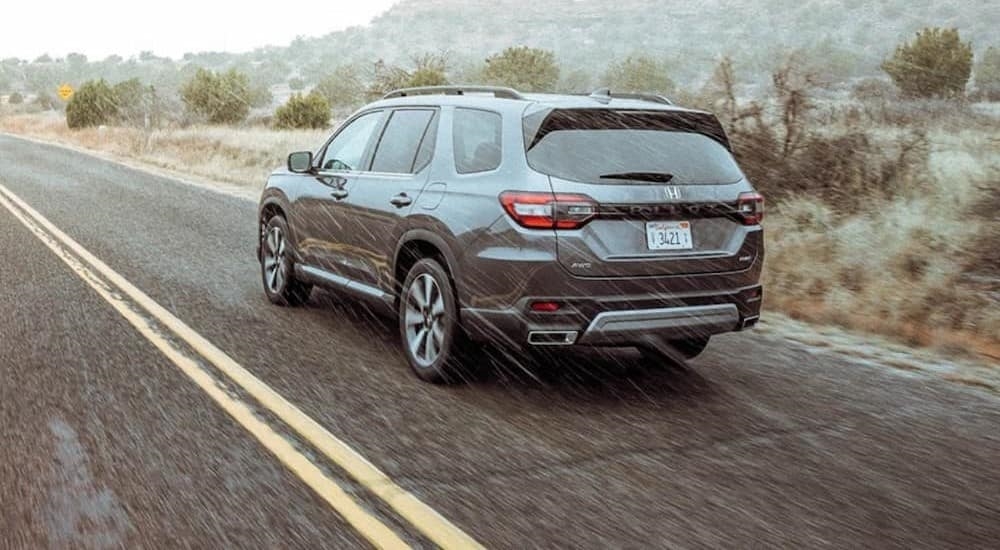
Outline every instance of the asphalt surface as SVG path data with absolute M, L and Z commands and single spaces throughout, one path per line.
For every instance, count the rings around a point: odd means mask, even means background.
M 721 336 L 685 370 L 638 366 L 635 353 L 574 354 L 558 361 L 510 363 L 480 351 L 481 373 L 469 385 L 436 388 L 412 377 L 397 347 L 395 325 L 332 293 L 316 292 L 305 309 L 278 309 L 263 298 L 254 254 L 255 203 L 134 170 L 67 150 L 0 136 L 0 182 L 80 244 L 389 475 L 393 480 L 488 548 L 878 547 L 988 548 L 1000 541 L 1000 399 L 986 392 L 789 345 L 778 330 Z M 349 548 L 369 543 L 222 410 L 4 208 L 0 210 L 0 548 L 236 547 L 259 548 Z M 323 470 L 416 547 L 430 542 L 328 463 Z

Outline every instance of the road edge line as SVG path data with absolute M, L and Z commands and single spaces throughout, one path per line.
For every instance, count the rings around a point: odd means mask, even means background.
M 41 226 L 148 313 L 255 399 L 346 472 L 360 484 L 383 501 L 398 514 L 429 539 L 442 548 L 483 548 L 479 543 L 432 508 L 398 485 L 367 459 L 252 374 L 224 352 L 199 334 L 63 232 L 0 183 L 0 194 L 16 205 Z

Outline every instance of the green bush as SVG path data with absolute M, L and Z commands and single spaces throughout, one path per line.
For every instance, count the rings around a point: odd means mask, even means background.
M 66 107 L 66 117 L 68 128 L 75 128 L 93 127 L 107 124 L 113 121 L 118 115 L 119 110 L 118 99 L 114 90 L 104 79 L 93 81 L 87 81 L 76 91 L 69 101 Z
M 13 92 L 8 99 L 9 104 L 16 105 L 24 103 L 24 98 L 22 94 L 18 92 Z
M 989 101 L 1000 101 L 1000 49 L 993 47 L 989 47 L 981 57 L 975 68 L 975 79 L 976 87 L 982 99 Z
M 486 66 L 483 71 L 483 77 L 489 84 L 508 86 L 523 91 L 531 92 L 550 91 L 554 88 L 559 78 L 560 71 L 552 51 L 522 46 L 506 48 L 502 53 L 491 56 L 486 61 Z
M 274 119 L 274 124 L 277 128 L 288 129 L 322 129 L 328 126 L 330 118 L 330 107 L 328 101 L 321 93 L 314 91 L 307 95 L 293 94 L 286 104 L 277 109 Z
M 365 86 L 355 66 L 351 65 L 344 65 L 338 67 L 329 75 L 321 79 L 313 90 L 323 95 L 332 107 L 354 107 L 363 101 L 365 93 Z
M 290 89 L 296 91 L 302 91 L 305 87 L 305 83 L 303 79 L 298 77 L 294 77 L 289 80 L 288 84 Z
M 962 42 L 957 29 L 926 28 L 918 32 L 913 42 L 899 45 L 891 58 L 884 62 L 882 67 L 905 96 L 924 98 L 940 97 L 947 98 L 963 96 L 971 73 L 973 54 L 971 44 Z
M 189 113 L 212 124 L 236 124 L 244 121 L 248 115 L 252 98 L 248 79 L 246 75 L 235 70 L 219 73 L 199 68 L 194 76 L 181 87 L 181 97 Z
M 665 94 L 671 93 L 674 88 L 674 83 L 669 77 L 664 65 L 648 57 L 642 56 L 634 57 L 630 56 L 621 62 L 612 64 L 604 75 L 605 84 L 613 91 L 628 92 L 655 92 Z

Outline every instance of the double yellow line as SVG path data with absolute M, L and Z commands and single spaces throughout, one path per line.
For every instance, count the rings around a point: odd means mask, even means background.
M 408 548 L 408 544 L 382 521 L 362 506 L 276 430 L 257 416 L 248 404 L 226 393 L 215 378 L 181 347 L 169 339 L 168 334 L 187 345 L 200 359 L 216 367 L 228 381 L 239 387 L 349 475 L 430 540 L 442 548 L 482 548 L 475 540 L 434 510 L 398 485 L 374 465 L 279 394 L 68 236 L 0 183 L 0 204 L 35 235 L 139 332 L 288 468 L 322 498 L 369 542 L 379 548 Z

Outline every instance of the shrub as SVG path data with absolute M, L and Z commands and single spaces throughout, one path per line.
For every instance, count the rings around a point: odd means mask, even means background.
M 8 97 L 8 102 L 13 105 L 23 104 L 24 98 L 22 94 L 18 92 L 14 92 Z
M 634 57 L 630 56 L 621 62 L 612 64 L 604 75 L 605 84 L 610 87 L 612 91 L 631 92 L 657 92 L 667 94 L 672 92 L 674 88 L 674 83 L 669 77 L 664 65 L 648 57 L 642 56 Z
M 143 86 L 137 78 L 133 78 L 114 85 L 112 89 L 117 106 L 114 121 L 127 126 L 139 127 L 144 125 L 150 113 L 152 94 L 152 88 Z
M 896 91 L 892 84 L 884 79 L 876 78 L 865 78 L 856 83 L 852 89 L 851 95 L 853 99 L 863 102 L 868 102 L 885 101 L 895 99 L 896 95 Z
M 218 74 L 212 71 L 199 68 L 194 76 L 181 87 L 181 96 L 188 112 L 213 124 L 236 124 L 245 120 L 249 112 L 251 101 L 248 76 L 233 70 Z
M 307 95 L 293 94 L 286 104 L 278 108 L 275 114 L 274 121 L 275 127 L 283 129 L 320 129 L 328 126 L 330 118 L 330 107 L 326 98 L 320 93 L 313 91 Z
M 891 58 L 884 62 L 882 67 L 905 96 L 912 97 L 958 97 L 963 95 L 971 73 L 973 54 L 971 44 L 962 42 L 957 29 L 926 28 L 918 32 L 913 42 L 899 45 Z
M 993 47 L 989 47 L 983 54 L 975 69 L 975 80 L 977 91 L 982 98 L 988 101 L 1000 101 L 1000 49 Z
M 72 129 L 98 126 L 110 123 L 118 114 L 118 100 L 112 87 L 105 80 L 101 79 L 96 81 L 87 81 L 76 91 L 69 101 L 66 107 L 66 115 L 67 125 Z
M 535 92 L 552 90 L 559 79 L 559 68 L 555 61 L 555 56 L 551 51 L 523 46 L 506 48 L 502 53 L 494 55 L 486 59 L 486 66 L 483 71 L 483 78 L 490 84 L 509 86 L 522 91 Z
M 425 86 L 434 86 L 447 84 L 446 65 L 443 57 L 435 54 L 426 54 L 413 58 L 415 68 L 412 72 L 398 66 L 387 66 L 381 59 L 376 63 L 373 81 L 368 90 L 369 97 L 373 99 L 380 97 L 391 91 L 402 88 Z
M 354 65 L 343 65 L 338 67 L 329 75 L 321 79 L 313 90 L 323 95 L 332 107 L 352 107 L 361 103 L 364 99 L 365 87 L 358 70 Z
M 303 79 L 298 77 L 294 77 L 289 80 L 288 84 L 290 89 L 296 91 L 302 91 L 305 87 L 305 83 Z

